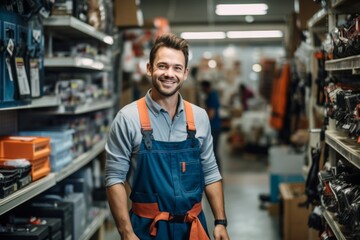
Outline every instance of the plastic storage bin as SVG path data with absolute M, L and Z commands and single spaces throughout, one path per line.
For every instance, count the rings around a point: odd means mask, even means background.
M 58 172 L 65 167 L 72 161 L 73 157 L 73 153 L 72 149 L 73 145 L 73 139 L 74 129 L 69 129 L 67 130 L 50 130 L 28 131 L 23 131 L 19 132 L 19 135 L 24 136 L 36 136 L 49 137 L 51 146 L 50 160 L 51 164 L 51 172 Z
M 14 160 L 22 158 L 29 160 L 32 165 L 31 172 L 31 176 L 33 181 L 37 180 L 49 174 L 50 172 L 50 139 L 43 137 L 21 137 L 9 136 L 7 137 L 0 138 L 0 158 L 11 160 Z

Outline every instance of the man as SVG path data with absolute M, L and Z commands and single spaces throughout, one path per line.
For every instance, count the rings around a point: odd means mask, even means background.
M 151 78 L 152 87 L 148 92 L 145 97 L 124 107 L 119 111 L 112 124 L 106 147 L 107 156 L 105 177 L 110 208 L 122 240 L 135 239 L 160 239 L 164 240 L 177 239 L 204 240 L 208 239 L 205 217 L 201 207 L 201 200 L 204 189 L 214 215 L 216 224 L 213 234 L 217 240 L 224 240 L 229 238 L 226 228 L 226 219 L 221 177 L 217 167 L 212 147 L 212 141 L 208 117 L 203 109 L 184 101 L 178 92 L 188 75 L 188 42 L 171 34 L 167 34 L 158 38 L 152 48 L 147 66 L 147 75 Z M 127 203 L 127 196 L 124 184 L 125 180 L 130 185 L 132 206 L 129 214 Z
M 242 82 L 239 86 L 239 92 L 241 100 L 241 101 L 243 108 L 244 111 L 247 111 L 249 107 L 248 104 L 248 100 L 254 97 L 254 93 L 244 84 Z
M 220 173 L 222 168 L 220 159 L 218 153 L 218 146 L 219 140 L 221 133 L 221 120 L 219 114 L 220 103 L 218 93 L 214 90 L 213 89 L 211 85 L 211 81 L 204 80 L 200 82 L 201 90 L 205 95 L 205 109 L 208 115 L 210 122 L 211 128 L 211 132 L 213 139 L 213 144 L 214 152 L 218 167 L 219 167 Z

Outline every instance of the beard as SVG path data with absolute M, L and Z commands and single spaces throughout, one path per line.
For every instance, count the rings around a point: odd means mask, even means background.
M 163 90 L 158 82 L 158 81 L 167 80 L 169 79 L 165 78 L 159 78 L 159 80 L 156 80 L 158 79 L 152 77 L 152 84 L 153 86 L 159 94 L 163 96 L 168 97 L 175 95 L 179 90 L 182 86 L 183 82 L 182 82 L 179 84 L 177 86 L 174 90 L 170 91 L 171 92 L 165 91 Z M 180 81 L 176 79 L 176 82 L 179 83 Z

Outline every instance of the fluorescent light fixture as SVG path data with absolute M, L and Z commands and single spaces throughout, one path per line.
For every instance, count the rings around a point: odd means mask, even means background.
M 283 37 L 283 35 L 282 31 L 278 30 L 264 30 L 260 31 L 231 31 L 227 32 L 227 37 L 230 38 L 234 39 L 235 38 L 279 38 Z
M 183 32 L 182 34 L 181 32 L 181 37 L 185 39 L 225 39 L 226 37 L 225 33 L 223 32 Z
M 220 4 L 216 5 L 216 11 L 215 9 L 216 14 L 221 16 L 232 15 L 266 15 L 267 13 L 268 5 L 266 4 L 261 3 L 257 4 Z

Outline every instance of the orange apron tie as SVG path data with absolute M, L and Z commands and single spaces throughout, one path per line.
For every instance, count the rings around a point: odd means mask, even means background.
M 156 223 L 161 220 L 167 221 L 171 221 L 172 217 L 169 212 L 161 212 L 158 207 L 158 203 L 132 203 L 132 212 L 141 217 L 148 218 L 154 220 L 150 226 L 150 236 L 157 236 L 157 228 Z M 184 222 L 191 222 L 190 239 L 188 240 L 200 240 L 198 239 L 206 240 L 210 240 L 201 223 L 198 217 L 202 209 L 201 203 L 196 203 L 193 208 L 188 211 L 186 216 Z

